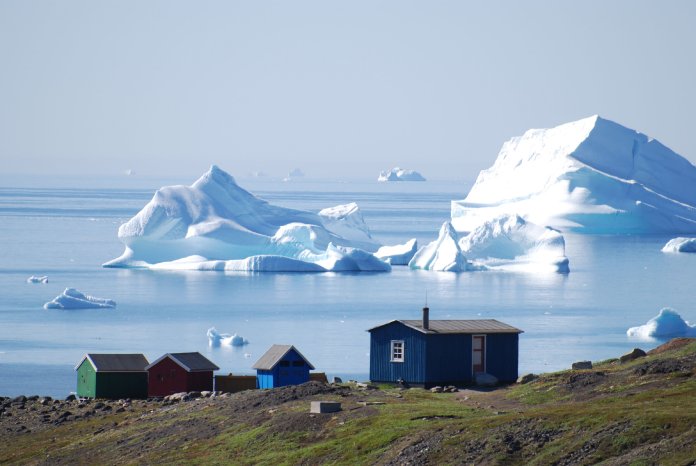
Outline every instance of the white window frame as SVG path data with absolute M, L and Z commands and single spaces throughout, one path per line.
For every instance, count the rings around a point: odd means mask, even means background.
M 390 361 L 393 362 L 403 363 L 405 360 L 405 345 L 404 340 L 391 340 L 390 351 Z M 400 358 L 395 357 L 395 346 L 400 343 L 400 354 L 401 354 Z

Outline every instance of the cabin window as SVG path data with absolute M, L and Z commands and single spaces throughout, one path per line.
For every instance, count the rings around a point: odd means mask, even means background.
M 290 366 L 290 362 L 286 360 L 283 360 L 278 364 L 282 367 L 288 367 Z
M 404 362 L 404 340 L 391 340 L 391 362 Z
M 304 365 L 304 361 L 300 361 L 302 360 L 298 361 L 293 361 L 292 364 L 293 367 L 303 367 Z

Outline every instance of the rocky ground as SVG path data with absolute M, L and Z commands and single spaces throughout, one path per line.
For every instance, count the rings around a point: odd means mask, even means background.
M 452 393 L 432 393 L 427 390 L 311 383 L 271 390 L 257 390 L 232 394 L 194 393 L 158 400 L 56 400 L 39 396 L 0 398 L 0 464 L 174 464 L 189 463 L 216 464 L 306 464 L 329 463 L 354 464 L 696 464 L 696 341 L 683 338 L 660 347 L 646 356 L 628 361 L 612 360 L 594 365 L 592 369 L 565 371 L 539 376 L 524 384 L 494 388 L 466 388 Z M 329 414 L 310 414 L 309 405 L 311 400 L 340 401 L 343 410 Z

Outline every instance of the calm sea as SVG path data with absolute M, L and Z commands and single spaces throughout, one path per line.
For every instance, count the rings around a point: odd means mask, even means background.
M 0 395 L 37 394 L 64 396 L 75 389 L 74 367 L 86 352 L 143 352 L 151 361 L 167 352 L 200 351 L 221 367 L 221 373 L 252 374 L 251 366 L 272 343 L 293 344 L 321 371 L 349 378 L 366 379 L 369 368 L 369 335 L 365 330 L 391 319 L 418 319 L 427 293 L 432 319 L 495 318 L 523 329 L 520 346 L 520 372 L 542 372 L 565 368 L 580 359 L 599 360 L 617 356 L 636 346 L 648 348 L 660 343 L 628 340 L 626 328 L 644 323 L 666 305 L 676 308 L 686 320 L 696 321 L 692 279 L 696 274 L 696 255 L 670 255 L 659 252 L 669 236 L 566 236 L 571 271 L 569 275 L 492 272 L 444 273 L 413 271 L 397 266 L 391 273 L 263 274 L 208 272 L 159 272 L 102 268 L 100 264 L 121 254 L 123 248 L 116 236 L 118 226 L 137 212 L 151 197 L 158 183 L 146 188 L 36 188 L 42 184 L 28 182 L 0 189 Z M 463 198 L 467 187 L 462 183 L 335 183 L 240 180 L 242 186 L 275 204 L 314 211 L 338 204 L 357 201 L 375 237 L 387 244 L 401 243 L 415 236 L 421 245 L 435 238 L 441 223 L 449 218 L 450 200 Z M 94 296 L 114 299 L 119 304 L 115 310 L 43 310 L 42 305 L 70 286 Z M 209 348 L 205 330 L 214 325 L 222 333 L 238 333 L 251 342 L 243 348 Z M 26 284 L 29 275 L 49 275 L 49 284 Z

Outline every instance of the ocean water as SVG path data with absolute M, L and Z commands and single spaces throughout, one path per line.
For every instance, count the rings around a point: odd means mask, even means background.
M 349 378 L 366 379 L 369 369 L 369 328 L 392 319 L 418 319 L 427 294 L 432 319 L 496 318 L 525 330 L 520 339 L 520 372 L 543 372 L 567 368 L 575 360 L 599 360 L 617 356 L 637 346 L 648 349 L 661 343 L 630 340 L 625 329 L 644 323 L 665 306 L 676 308 L 686 320 L 696 321 L 692 277 L 696 276 L 696 255 L 663 254 L 660 249 L 671 236 L 597 236 L 565 235 L 571 271 L 569 275 L 498 272 L 437 273 L 396 268 L 390 273 L 334 273 L 318 274 L 274 273 L 170 272 L 101 268 L 101 264 L 123 253 L 116 235 L 118 226 L 137 212 L 162 183 L 146 187 L 81 188 L 47 187 L 31 181 L 0 189 L 0 395 L 37 394 L 64 396 L 75 389 L 75 366 L 86 352 L 143 352 L 151 361 L 167 352 L 200 351 L 221 367 L 220 373 L 250 374 L 253 363 L 273 343 L 294 344 L 319 370 Z M 415 236 L 421 245 L 434 239 L 442 222 L 449 218 L 450 200 L 464 198 L 467 189 L 464 183 L 336 183 L 304 181 L 288 183 L 240 179 L 240 185 L 275 204 L 311 210 L 357 201 L 374 236 L 386 244 L 402 243 Z M 68 286 L 94 296 L 114 299 L 119 305 L 113 310 L 46 310 L 41 307 Z M 209 348 L 205 331 L 214 325 L 222 333 L 238 333 L 251 342 L 242 348 Z M 26 284 L 29 275 L 49 275 L 49 284 Z

